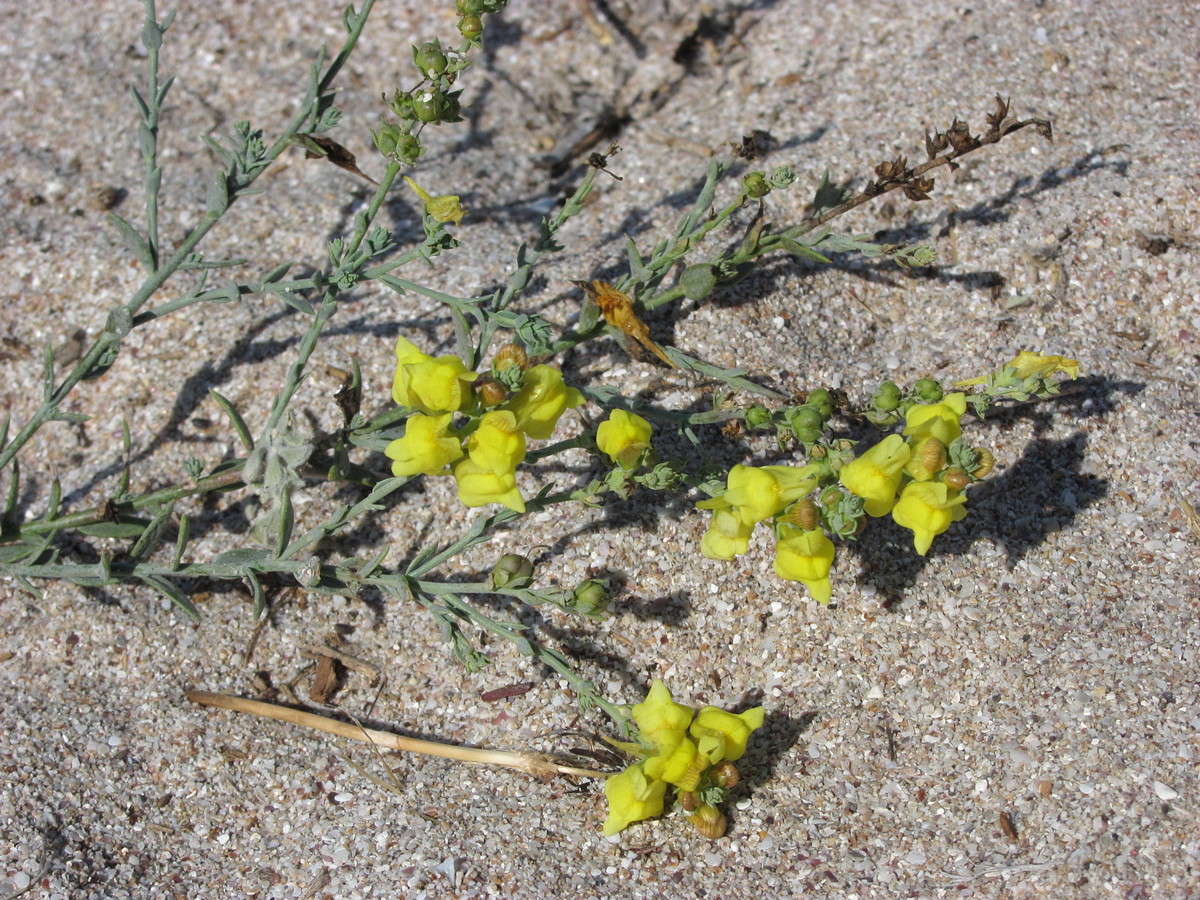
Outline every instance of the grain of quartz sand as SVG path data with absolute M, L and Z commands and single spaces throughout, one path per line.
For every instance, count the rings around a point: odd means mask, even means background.
M 606 47 L 573 2 L 514 3 L 466 83 L 470 125 L 440 130 L 417 174 L 432 188 L 457 190 L 472 213 L 458 232 L 467 247 L 424 273 L 431 284 L 459 293 L 495 282 L 535 219 L 520 212 L 559 195 L 535 160 L 605 103 L 630 108 L 613 179 L 564 236 L 572 252 L 545 267 L 544 314 L 563 322 L 579 299 L 570 281 L 610 276 L 624 231 L 647 243 L 665 232 L 714 147 L 761 127 L 777 139 L 763 166 L 791 165 L 806 183 L 859 176 L 895 153 L 919 154 L 924 130 L 962 116 L 978 128 L 995 92 L 1012 97 L 1015 113 L 1053 119 L 1054 145 L 1023 132 L 939 179 L 931 202 L 868 205 L 839 226 L 934 245 L 942 265 L 917 274 L 851 260 L 820 270 L 782 263 L 656 331 L 657 338 L 724 365 L 739 363 L 783 391 L 839 385 L 857 399 L 879 378 L 970 377 L 1028 347 L 1079 358 L 1088 378 L 1061 402 L 996 417 L 971 431 L 999 460 L 997 475 L 973 494 L 969 514 L 918 560 L 898 531 L 879 526 L 838 559 L 834 607 L 819 608 L 773 577 L 768 547 L 725 565 L 698 556 L 704 516 L 639 500 L 618 519 L 571 510 L 539 514 L 465 560 L 471 566 L 573 535 L 544 569 L 566 585 L 596 569 L 621 574 L 625 587 L 612 620 L 582 627 L 550 618 L 539 631 L 619 700 L 637 701 L 651 672 L 687 703 L 764 704 L 769 716 L 746 758 L 726 838 L 706 844 L 676 817 L 634 826 L 612 843 L 601 838 L 602 796 L 589 787 L 419 758 L 390 758 L 394 781 L 367 747 L 186 703 L 188 687 L 250 695 L 255 671 L 285 683 L 306 664 L 299 648 L 340 626 L 356 654 L 386 671 L 382 694 L 353 672 L 334 703 L 410 734 L 510 750 L 542 745 L 537 736 L 575 722 L 564 685 L 493 643 L 494 666 L 474 677 L 447 660 L 433 624 L 407 610 L 297 594 L 279 608 L 245 661 L 253 625 L 241 593 L 203 596 L 200 628 L 144 592 L 50 585 L 36 601 L 7 587 L 0 602 L 0 893 L 42 898 L 571 897 L 1200 897 L 1196 545 L 1181 503 L 1200 499 L 1194 436 L 1198 333 L 1196 11 L 1186 3 L 711 4 L 709 26 L 680 65 L 673 55 L 700 15 L 689 3 L 635 3 L 627 14 L 636 47 L 609 25 Z M 95 330 L 138 277 L 102 219 L 103 205 L 138 219 L 140 173 L 126 86 L 139 76 L 137 11 L 127 3 L 49 1 L 0 9 L 3 59 L 3 377 L 7 410 L 20 421 L 38 393 L 40 347 Z M 295 319 L 250 300 L 136 331 L 120 364 L 76 395 L 87 430 L 51 429 L 26 454 L 27 472 L 53 462 L 75 508 L 103 497 L 118 466 L 121 417 L 132 427 L 135 488 L 171 482 L 189 455 L 213 461 L 235 448 L 206 390 L 215 385 L 257 423 L 294 348 Z M 287 115 L 311 46 L 338 39 L 336 3 L 284 15 L 260 2 L 182 4 L 163 59 L 179 79 L 165 123 L 166 234 L 178 235 L 197 215 L 208 161 L 194 136 L 247 117 L 269 131 Z M 286 258 L 313 266 L 365 196 L 360 181 L 292 154 L 265 179 L 268 193 L 236 207 L 208 254 L 251 257 L 255 272 Z M 348 124 L 337 134 L 375 172 L 366 131 L 406 62 L 408 42 L 451 32 L 450 8 L 386 3 L 342 84 Z M 381 409 L 395 335 L 438 313 L 433 304 L 366 292 L 342 311 L 301 401 L 320 422 L 333 419 L 327 365 L 358 357 Z M 452 537 L 466 518 L 443 483 L 431 483 L 382 518 L 370 543 L 407 555 L 416 542 Z M 668 405 L 692 402 L 695 385 L 613 352 L 570 373 L 634 392 L 656 385 Z M 770 197 L 768 211 L 779 222 L 801 215 L 807 189 Z M 192 546 L 197 558 L 229 547 L 220 520 Z M 489 704 L 480 692 L 525 680 L 531 691 Z M 313 490 L 298 510 L 315 521 L 331 499 Z M 637 98 L 677 80 L 654 104 Z

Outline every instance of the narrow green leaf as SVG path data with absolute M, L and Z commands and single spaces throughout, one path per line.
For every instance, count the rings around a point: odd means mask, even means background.
M 11 418 L 11 416 L 6 415 L 0 428 L 0 451 L 7 445 L 7 440 Z
M 211 562 L 217 566 L 222 566 L 246 568 L 253 567 L 267 567 L 274 561 L 274 557 L 268 550 L 255 548 L 237 548 L 220 554 Z
M 139 538 L 149 524 L 147 519 L 132 517 L 122 517 L 117 521 L 105 521 L 79 526 L 78 531 L 86 536 L 109 538 Z
M 55 362 L 53 349 L 48 342 L 44 348 L 43 357 L 43 402 L 49 403 L 54 395 L 56 386 L 55 367 Z
M 285 276 L 294 263 L 290 261 L 281 264 L 267 273 L 262 279 L 261 284 L 265 285 L 274 283 L 280 281 Z
M 215 171 L 210 179 L 206 199 L 206 210 L 211 215 L 222 215 L 229 207 L 229 186 L 226 173 L 222 171 Z
M 170 89 L 175 81 L 175 76 L 172 75 L 166 79 L 160 87 L 156 99 L 156 105 L 161 108 Z
M 173 510 L 173 504 L 167 506 L 155 516 L 143 532 L 130 552 L 130 558 L 135 562 L 142 562 L 149 558 L 161 541 L 164 533 L 170 523 Z
M 19 461 L 14 457 L 12 461 L 12 472 L 8 495 L 3 514 L 0 518 L 0 525 L 3 531 L 7 531 L 17 524 L 16 513 L 20 487 L 20 470 Z
M 630 278 L 637 283 L 645 280 L 647 273 L 645 265 L 633 239 L 627 234 L 625 234 L 626 250 L 629 260 Z
M 59 505 L 61 501 L 61 483 L 56 476 L 52 481 L 51 492 L 44 518 L 46 521 L 52 520 L 58 515 Z
M 230 151 L 218 141 L 211 136 L 205 135 L 203 139 L 205 143 L 218 159 L 227 167 L 233 163 L 234 157 Z
M 108 212 L 107 217 L 108 221 L 114 226 L 127 245 L 134 253 L 138 260 L 146 269 L 153 271 L 153 255 L 147 242 L 129 222 L 115 212 Z
M 194 621 L 198 623 L 201 619 L 200 613 L 189 598 L 175 585 L 166 578 L 156 575 L 143 575 L 139 578 L 145 583 L 160 592 L 174 603 Z
M 182 566 L 182 558 L 188 540 L 190 528 L 190 517 L 186 514 L 182 514 L 180 518 L 175 548 L 172 558 L 171 565 L 172 570 L 178 571 Z
M 214 388 L 210 388 L 209 393 L 229 417 L 238 436 L 247 450 L 254 450 L 254 440 L 244 420 L 231 402 Z
M 829 263 L 830 259 L 806 245 L 789 238 L 777 236 L 779 245 L 784 249 L 796 256 L 801 258 L 820 263 Z
M 0 546 L 0 565 L 6 565 L 16 563 L 22 561 L 33 552 L 34 547 L 24 542 L 13 543 Z
M 249 584 L 251 591 L 253 603 L 253 609 L 252 616 L 255 621 L 260 621 L 266 610 L 266 602 L 265 593 L 262 586 L 261 581 L 256 573 L 248 571 L 245 576 Z
M 281 492 L 279 518 L 279 532 L 276 543 L 275 558 L 282 558 L 285 551 L 290 544 L 295 522 L 293 505 L 291 499 L 291 491 L 286 489 Z
M 313 307 L 308 301 L 296 294 L 290 291 L 284 291 L 279 293 L 279 295 L 287 305 L 300 312 L 311 316 L 316 314 Z
M 150 115 L 150 111 L 146 102 L 138 90 L 135 86 L 131 86 L 130 90 L 133 98 L 138 108 L 139 114 L 143 121 L 148 119 Z
M 130 481 L 131 436 L 127 418 L 122 417 L 122 439 L 123 455 L 122 470 L 116 495 L 118 500 L 127 497 Z

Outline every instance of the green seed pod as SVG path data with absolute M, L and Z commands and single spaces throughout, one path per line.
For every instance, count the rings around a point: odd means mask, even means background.
M 817 409 L 820 413 L 823 420 L 827 421 L 832 417 L 834 410 L 834 402 L 832 394 L 826 389 L 820 388 L 809 391 L 806 401 L 806 405 Z
M 824 426 L 824 420 L 819 410 L 812 406 L 807 405 L 796 408 L 789 419 L 789 423 L 799 440 L 805 443 L 814 443 L 820 439 L 822 430 Z
M 412 95 L 412 115 L 421 122 L 431 123 L 440 121 L 444 99 L 443 93 L 435 88 L 418 88 Z
M 458 29 L 464 38 L 471 41 L 478 40 L 482 33 L 483 29 L 482 22 L 479 16 L 471 15 L 461 17 L 458 23 Z
M 444 73 L 447 67 L 447 58 L 441 47 L 440 42 L 435 39 L 424 43 L 418 47 L 413 47 L 413 62 L 427 78 L 433 78 Z
M 416 162 L 423 153 L 424 149 L 419 140 L 415 135 L 409 134 L 402 134 L 397 142 L 396 149 L 396 155 L 401 162 L 411 164 Z
M 489 582 L 493 588 L 522 588 L 531 584 L 534 567 L 532 562 L 527 557 L 516 554 L 505 554 L 494 564 L 489 577 Z
M 747 409 L 745 415 L 745 420 L 748 426 L 753 427 L 761 427 L 766 425 L 771 422 L 772 418 L 771 411 L 762 406 L 756 405 Z
M 890 412 L 898 408 L 901 398 L 901 392 L 898 386 L 892 381 L 883 381 L 875 391 L 872 397 L 872 407 L 882 413 Z
M 940 383 L 933 379 L 927 378 L 922 378 L 913 384 L 913 393 L 921 402 L 936 402 L 942 399 L 944 393 Z
M 751 199 L 760 199 L 766 196 L 770 192 L 771 188 L 765 176 L 762 172 L 754 171 L 745 175 L 742 182 L 743 192 L 745 196 Z
M 713 266 L 706 264 L 695 264 L 687 268 L 683 273 L 680 279 L 680 285 L 686 298 L 693 301 L 702 300 L 710 294 L 716 285 L 717 281 L 717 273 Z
M 378 131 L 371 130 L 373 141 L 380 153 L 386 157 L 390 157 L 396 153 L 398 143 L 403 135 L 397 126 L 389 122 L 384 122 Z
M 573 592 L 571 605 L 573 609 L 590 618 L 602 618 L 607 612 L 609 600 L 606 582 L 601 579 L 589 579 L 578 585 Z

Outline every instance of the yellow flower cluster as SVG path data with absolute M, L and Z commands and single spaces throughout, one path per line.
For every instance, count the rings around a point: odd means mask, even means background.
M 713 518 L 701 544 L 702 553 L 708 558 L 728 560 L 747 552 L 754 527 L 760 522 L 781 515 L 794 503 L 809 494 L 818 483 L 821 467 L 813 464 L 804 467 L 776 466 L 753 467 L 737 465 L 730 470 L 725 491 L 718 496 L 696 504 L 700 508 L 713 510 Z M 803 582 L 817 602 L 828 603 L 832 592 L 829 574 L 834 556 L 834 546 L 820 528 L 807 530 L 780 523 L 776 548 L 775 570 L 783 579 Z
M 604 788 L 610 811 L 603 830 L 607 836 L 618 833 L 633 822 L 662 814 L 667 786 L 678 789 L 683 807 L 689 810 L 698 829 L 712 838 L 724 832 L 724 817 L 710 801 L 713 787 L 731 787 L 736 780 L 736 770 L 729 764 L 743 756 L 750 734 L 762 725 L 765 714 L 761 706 L 736 715 L 709 705 L 697 712 L 685 704 L 675 703 L 663 681 L 655 679 L 644 702 L 633 707 L 631 712 L 643 743 L 617 745 L 642 757 L 638 762 L 606 780 Z M 719 830 L 712 827 L 720 822 Z
M 946 448 L 961 435 L 960 417 L 966 412 L 966 399 L 963 393 L 951 393 L 936 403 L 915 405 L 909 409 L 903 434 L 892 434 L 840 469 L 840 481 L 847 490 L 863 499 L 866 513 L 874 517 L 890 514 L 898 524 L 913 531 L 915 549 L 921 556 L 927 552 L 934 538 L 966 515 L 964 493 L 934 478 L 946 470 Z
M 408 418 L 404 436 L 390 443 L 384 452 L 393 460 L 392 469 L 394 475 L 452 475 L 457 480 L 459 499 L 469 508 L 496 502 L 521 513 L 526 509 L 516 484 L 515 471 L 525 456 L 527 439 L 549 438 L 565 410 L 581 405 L 585 399 L 577 389 L 564 385 L 560 371 L 548 365 L 533 366 L 523 373 L 520 388 L 502 405 L 483 414 L 461 433 L 450 426 L 456 412 L 473 413 L 479 405 L 472 386 L 477 377 L 458 357 L 448 355 L 435 358 L 424 353 L 404 337 L 399 339 L 396 350 L 397 365 L 392 392 L 395 402 L 416 411 Z

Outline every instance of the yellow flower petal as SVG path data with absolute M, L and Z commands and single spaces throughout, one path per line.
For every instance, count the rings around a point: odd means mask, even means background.
M 385 454 L 394 461 L 392 467 L 393 475 L 400 476 L 420 474 L 433 475 L 442 474 L 446 466 L 462 457 L 463 452 L 460 438 L 450 434 L 448 430 L 453 414 L 447 413 L 436 417 L 414 414 L 407 419 L 404 436 L 391 442 L 385 450 Z
M 870 516 L 883 516 L 892 509 L 904 468 L 911 456 L 911 449 L 901 435 L 892 434 L 843 467 L 839 474 L 840 481 L 850 492 L 864 499 L 864 509 Z
M 931 545 L 933 538 L 947 530 L 952 523 L 966 517 L 965 494 L 950 490 L 946 484 L 939 482 L 913 482 L 906 486 L 892 512 L 893 519 L 900 525 L 914 532 L 914 546 L 918 555 L 925 555 Z
M 521 388 L 504 406 L 515 414 L 518 426 L 530 437 L 538 440 L 550 438 L 564 410 L 582 405 L 586 400 L 578 390 L 563 383 L 561 371 L 551 366 L 540 365 L 529 368 L 523 376 Z
M 835 546 L 821 529 L 807 531 L 783 523 L 779 528 L 780 536 L 777 542 L 774 565 L 776 573 L 783 579 L 803 582 L 816 601 L 826 605 L 830 602 L 832 590 L 829 574 L 835 554 Z
M 648 777 L 639 762 L 606 780 L 604 790 L 609 806 L 609 814 L 603 826 L 605 836 L 616 834 L 633 822 L 653 817 L 662 814 L 666 782 Z
M 761 707 L 755 707 L 738 714 L 731 713 L 713 706 L 705 706 L 697 715 L 689 730 L 692 736 L 698 739 L 711 738 L 717 740 L 710 751 L 709 762 L 714 764 L 723 761 L 735 761 L 744 754 L 750 735 L 762 725 L 765 718 L 765 710 Z

